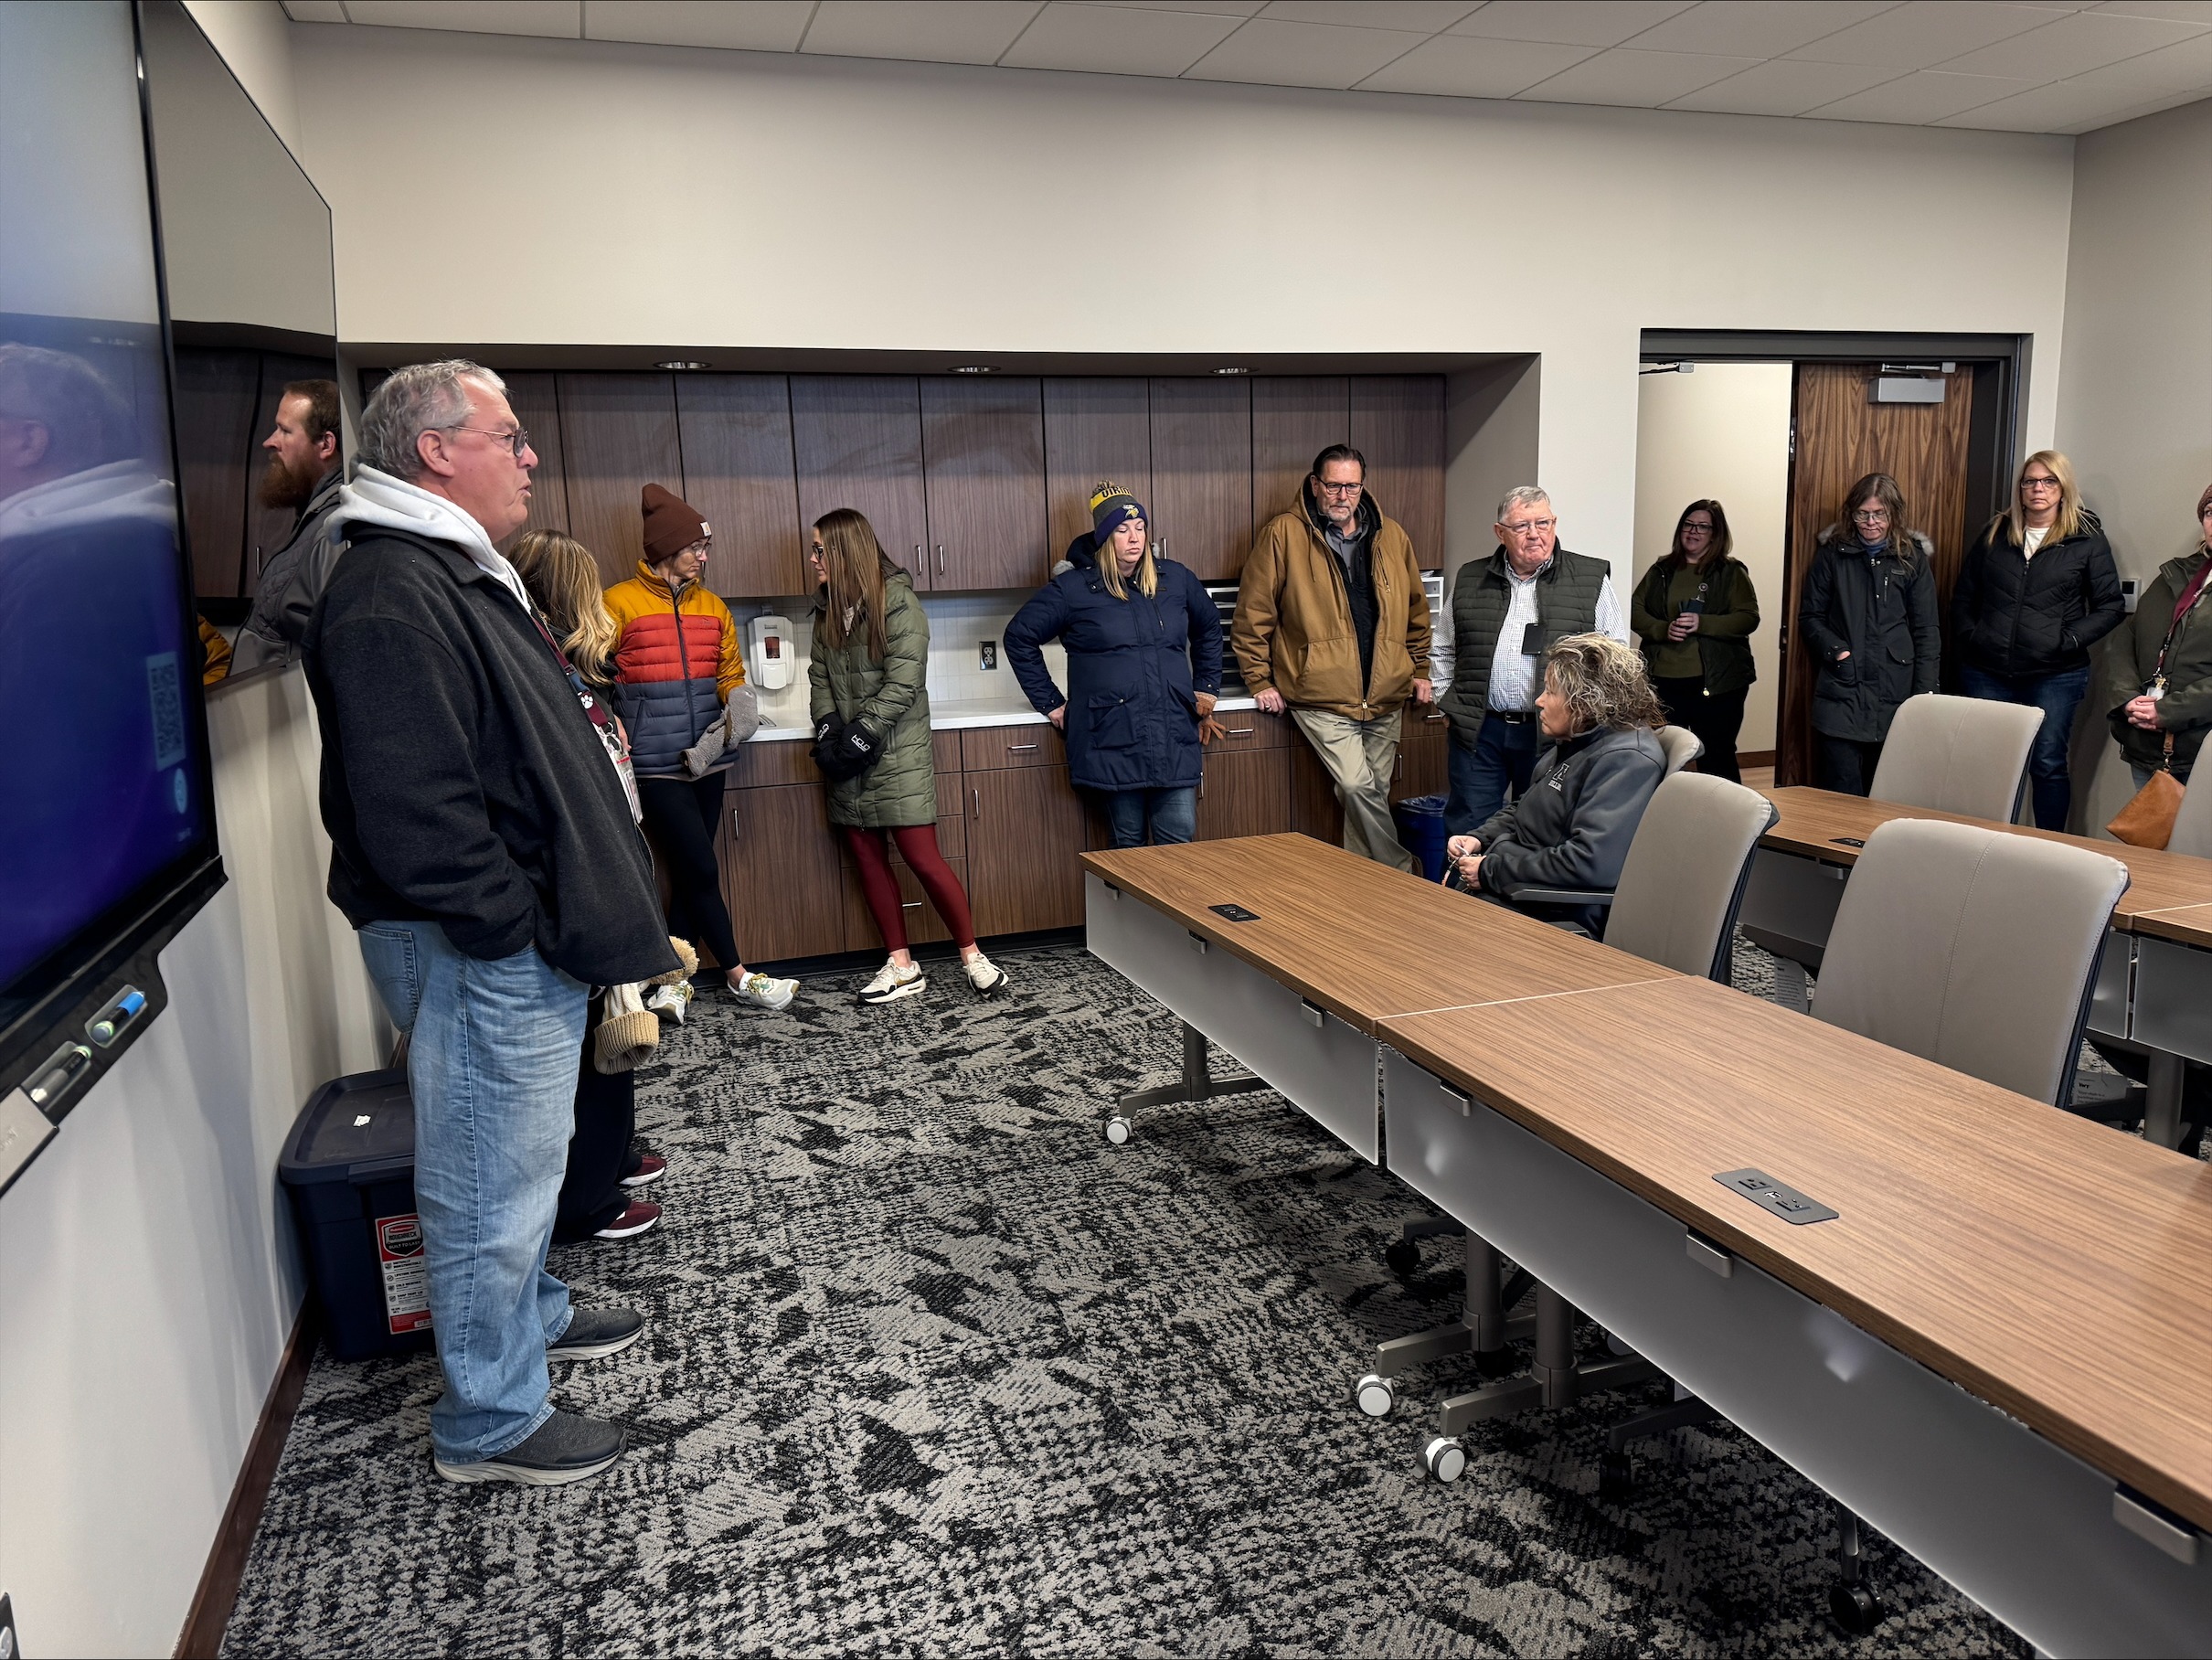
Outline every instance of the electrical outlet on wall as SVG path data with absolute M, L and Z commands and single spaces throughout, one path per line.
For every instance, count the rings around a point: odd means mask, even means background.
M 987 639 L 981 641 L 979 648 L 979 669 L 984 670 L 995 670 L 997 666 L 997 644 L 995 640 Z

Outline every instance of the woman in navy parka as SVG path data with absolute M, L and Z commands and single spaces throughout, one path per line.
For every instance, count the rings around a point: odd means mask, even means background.
M 1203 749 L 1197 724 L 1213 708 L 1221 678 L 1221 628 L 1211 599 L 1189 569 L 1158 555 L 1150 544 L 1144 507 L 1117 485 L 1102 483 L 1090 497 L 1094 530 L 1071 543 L 1064 569 L 1028 601 L 1005 628 L 1007 658 L 1031 704 L 1065 733 L 1073 784 L 1099 793 L 1112 826 L 1114 846 L 1187 841 L 1194 836 Z M 1064 697 L 1046 666 L 1040 646 L 1057 638 L 1066 647 L 1069 686 Z

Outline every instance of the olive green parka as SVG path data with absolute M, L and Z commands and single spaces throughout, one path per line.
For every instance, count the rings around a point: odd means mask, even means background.
M 823 597 L 816 597 L 809 671 L 811 718 L 815 727 L 834 709 L 847 724 L 856 722 L 885 740 L 879 760 L 859 777 L 828 785 L 828 816 L 832 825 L 877 829 L 933 824 L 938 819 L 929 701 L 925 685 L 930 640 L 928 619 L 904 572 L 884 579 L 886 654 L 881 662 L 871 661 L 869 634 L 865 617 L 856 618 L 843 645 L 832 647 L 824 637 Z

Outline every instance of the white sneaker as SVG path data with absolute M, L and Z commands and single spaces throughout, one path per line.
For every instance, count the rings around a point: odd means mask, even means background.
M 980 951 L 963 962 L 963 969 L 972 986 L 978 995 L 989 997 L 1004 995 L 1009 984 L 1009 977 Z
M 881 969 L 856 995 L 860 1002 L 870 1005 L 884 1004 L 919 994 L 925 988 L 925 978 L 918 964 L 903 969 L 888 959 Z
M 688 979 L 653 988 L 644 1000 L 644 1008 L 665 1020 L 682 1026 L 686 1017 L 689 1002 L 695 992 Z
M 772 1011 L 783 1010 L 792 1002 L 799 983 L 794 979 L 771 977 L 758 972 L 746 975 L 732 991 L 740 1002 Z

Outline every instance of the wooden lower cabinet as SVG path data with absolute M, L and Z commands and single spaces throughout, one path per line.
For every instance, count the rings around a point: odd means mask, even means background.
M 838 842 L 827 821 L 825 793 L 818 783 L 759 786 L 728 791 L 718 848 L 724 892 L 739 948 L 750 964 L 835 952 L 845 949 Z
M 1409 705 L 1404 715 L 1396 771 L 1390 794 L 1392 802 L 1448 793 L 1448 746 L 1450 724 L 1447 717 Z
M 1342 845 L 1343 816 L 1329 773 L 1312 747 L 1301 734 L 1294 733 L 1288 748 L 1291 758 L 1291 829 L 1333 845 Z
M 966 773 L 963 782 L 971 813 L 967 828 L 967 870 L 973 919 L 979 935 L 989 936 L 1077 926 L 1083 920 L 1082 871 L 1077 857 L 1086 845 L 1085 814 L 1065 766 L 1017 765 Z
M 1292 760 L 1286 748 L 1272 747 L 1207 751 L 1197 805 L 1196 836 L 1199 841 L 1281 833 L 1291 826 Z
M 907 941 L 909 946 L 949 941 L 951 934 L 911 868 L 900 862 L 892 867 L 899 887 Z M 844 917 L 843 950 L 880 953 L 887 946 L 868 909 L 857 869 L 848 868 L 843 873 Z M 964 890 L 967 886 L 965 860 L 948 857 L 946 864 Z

